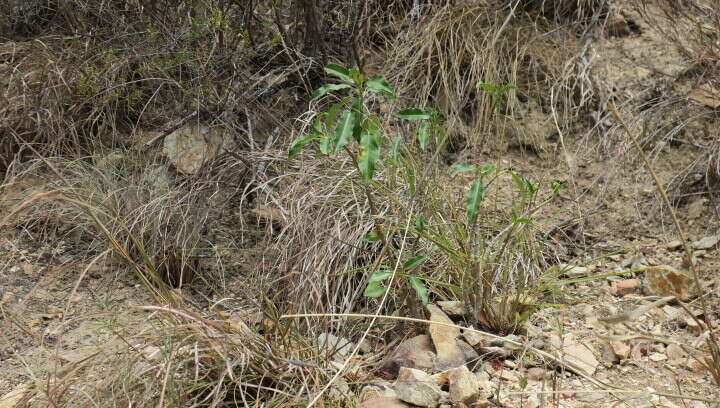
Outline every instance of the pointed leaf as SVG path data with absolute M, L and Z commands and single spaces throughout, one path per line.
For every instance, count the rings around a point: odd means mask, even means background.
M 428 259 L 428 257 L 426 256 L 415 256 L 404 263 L 403 268 L 403 270 L 407 271 L 412 269 L 416 267 Z
M 484 176 L 490 173 L 496 169 L 497 167 L 496 165 L 492 164 L 488 164 L 479 169 L 481 176 Z
M 293 141 L 289 149 L 287 160 L 289 164 L 299 152 L 311 141 L 315 139 L 324 136 L 320 133 L 316 132 L 312 132 L 300 136 Z
M 423 304 L 423 305 L 427 305 L 429 301 L 429 296 L 427 288 L 423 282 L 418 277 L 414 276 L 409 276 L 409 282 L 411 286 L 414 290 L 416 294 Z
M 336 153 L 348 143 L 352 137 L 356 122 L 357 117 L 357 113 L 353 111 L 345 111 L 343 113 L 338 121 L 337 126 L 333 135 L 333 140 L 334 144 L 333 151 Z
M 325 126 L 329 129 L 334 128 L 335 123 L 339 114 L 341 110 L 350 100 L 350 98 L 345 98 L 339 102 L 332 105 L 325 114 Z
M 356 115 L 356 120 L 355 124 L 353 128 L 353 137 L 359 144 L 361 140 L 361 134 L 363 130 L 363 127 L 370 126 L 370 132 L 379 132 L 379 122 L 376 118 L 376 124 L 374 128 L 372 128 L 372 124 L 368 124 L 366 119 L 364 121 L 363 105 L 364 107 L 364 99 L 360 97 L 354 97 L 351 109 Z
M 375 169 L 376 163 L 379 157 L 379 133 L 374 133 L 362 132 L 360 146 L 360 150 L 358 156 L 358 166 L 362 176 L 363 183 L 368 184 L 372 179 Z
M 332 150 L 332 138 L 328 135 L 323 135 L 320 140 L 319 147 L 320 152 L 325 155 L 330 153 Z
M 398 115 L 401 119 L 412 120 L 427 120 L 431 119 L 431 114 L 423 110 L 416 108 L 412 108 L 410 109 L 406 109 L 399 112 Z
M 466 211 L 469 224 L 474 224 L 476 220 L 482 203 L 484 199 L 484 185 L 482 180 L 478 178 L 472 185 L 470 189 L 467 194 L 466 203 Z
M 415 229 L 418 233 L 422 234 L 426 229 L 424 217 L 421 213 L 416 216 L 415 223 Z
M 371 298 L 376 298 L 384 295 L 388 289 L 388 288 L 384 286 L 380 283 L 374 282 L 370 282 L 367 286 L 363 293 L 363 296 Z
M 483 89 L 484 91 L 492 93 L 496 93 L 498 91 L 498 87 L 496 84 L 479 82 L 476 85 L 476 86 Z
M 386 271 L 380 271 L 382 272 L 377 272 L 372 275 L 369 280 L 369 282 L 381 282 L 386 280 L 391 277 L 392 277 L 392 272 Z
M 382 94 L 392 99 L 396 98 L 395 97 L 395 93 L 392 87 L 384 76 L 375 75 L 367 81 L 366 86 L 369 91 Z
M 351 71 L 344 67 L 338 64 L 329 64 L 324 67 L 324 70 L 327 74 L 332 75 L 344 81 L 351 82 L 355 83 L 351 76 Z
M 418 130 L 418 139 L 420 146 L 421 150 L 425 150 L 428 144 L 430 135 L 429 129 L 430 125 L 430 121 L 425 120 L 420 123 Z
M 398 137 L 394 138 L 391 144 L 389 155 L 392 160 L 397 160 L 401 143 L 402 141 L 402 137 L 398 136 Z
M 365 236 L 364 240 L 368 242 L 376 242 L 380 241 L 380 235 L 376 230 L 372 230 Z
M 461 163 L 452 167 L 450 173 L 450 177 L 452 177 L 458 174 L 471 171 L 476 171 L 480 170 L 477 166 Z
M 311 97 L 311 101 L 314 101 L 320 98 L 329 92 L 330 92 L 342 89 L 350 88 L 351 86 L 347 84 L 327 84 L 322 86 L 314 91 Z

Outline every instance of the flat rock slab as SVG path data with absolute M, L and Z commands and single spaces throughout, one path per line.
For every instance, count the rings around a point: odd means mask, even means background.
M 443 325 L 430 324 L 428 330 L 431 338 L 435 347 L 437 359 L 435 368 L 442 371 L 464 365 L 465 361 L 465 355 L 457 341 L 460 334 L 460 328 L 447 326 L 444 324 L 454 324 L 442 310 L 434 305 L 428 305 L 427 308 L 430 313 L 430 320 L 433 322 L 443 323 Z

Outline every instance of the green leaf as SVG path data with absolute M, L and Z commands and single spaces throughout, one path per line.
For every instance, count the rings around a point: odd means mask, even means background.
M 498 87 L 496 84 L 490 83 L 479 82 L 475 85 L 487 92 L 493 93 L 497 93 L 498 89 Z
M 418 139 L 420 146 L 421 150 L 425 150 L 429 141 L 430 134 L 429 130 L 430 126 L 430 121 L 425 120 L 420 123 L 418 130 Z
M 369 297 L 374 298 L 382 296 L 388 289 L 388 288 L 382 285 L 382 282 L 386 280 L 392 276 L 392 273 L 385 271 L 386 272 L 378 272 L 372 275 L 369 280 L 366 288 L 363 294 L 365 297 Z
M 429 301 L 429 296 L 427 288 L 423 282 L 418 277 L 414 276 L 409 276 L 409 282 L 411 286 L 414 290 L 416 294 L 423 304 L 423 305 L 427 305 Z
M 415 220 L 415 229 L 418 233 L 422 234 L 426 229 L 424 217 L 422 214 L 417 214 Z
M 480 170 L 477 166 L 466 164 L 461 163 L 456 165 L 451 168 L 450 173 L 450 177 L 452 177 L 458 174 L 471 171 L 476 171 Z
M 338 64 L 329 64 L 324 67 L 324 70 L 327 74 L 332 75 L 344 81 L 355 83 L 351 75 L 351 71 L 344 67 Z
M 428 259 L 428 257 L 426 256 L 416 256 L 406 261 L 403 265 L 403 270 L 406 271 L 410 270 L 416 267 Z
M 500 93 L 504 93 L 512 89 L 516 89 L 518 88 L 516 85 L 512 84 L 507 84 L 503 86 L 497 91 Z
M 323 136 L 323 134 L 316 132 L 312 132 L 300 136 L 293 141 L 289 149 L 287 160 L 289 164 L 299 152 L 311 141 L 315 139 Z
M 431 114 L 426 111 L 416 108 L 409 108 L 411 109 L 406 109 L 399 112 L 398 115 L 401 119 L 410 120 L 427 120 L 431 119 Z
M 531 219 L 527 217 L 514 217 L 512 221 L 513 223 L 518 224 L 522 223 L 525 224 L 532 225 L 533 223 L 532 219 Z
M 496 165 L 492 164 L 488 164 L 479 169 L 481 176 L 484 176 L 490 173 L 496 169 L 497 167 Z
M 365 236 L 364 240 L 368 242 L 379 242 L 381 237 L 378 231 L 374 230 L 372 230 Z
M 323 135 L 320 141 L 319 145 L 319 149 L 321 153 L 326 155 L 330 153 L 332 149 L 332 139 L 331 137 L 327 135 Z
M 344 111 L 339 120 L 333 136 L 334 145 L 333 150 L 336 153 L 348 143 L 353 135 L 354 130 L 357 120 L 357 113 L 351 110 L 351 111 Z
M 392 87 L 384 76 L 375 75 L 367 81 L 366 86 L 369 91 L 382 94 L 392 99 L 396 97 Z
M 391 144 L 389 155 L 392 160 L 397 160 L 401 143 L 402 143 L 402 137 L 398 136 L 394 138 Z
M 351 109 L 356 115 L 356 120 L 355 124 L 353 128 L 353 137 L 359 144 L 361 140 L 361 134 L 363 130 L 363 126 L 369 126 L 364 119 L 363 107 L 364 105 L 364 99 L 361 97 L 354 97 Z M 371 132 L 372 131 L 379 133 L 379 122 L 376 122 L 375 128 L 371 128 Z
M 363 183 L 368 184 L 372 179 L 375 169 L 376 163 L 379 157 L 379 132 L 371 133 L 364 131 L 362 133 L 358 158 L 358 166 L 362 176 Z
M 470 189 L 467 194 L 466 203 L 466 211 L 469 223 L 474 224 L 476 220 L 479 213 L 480 207 L 484 199 L 484 184 L 482 180 L 478 178 L 472 185 Z
M 320 98 L 329 92 L 336 91 L 342 89 L 350 88 L 351 86 L 347 84 L 327 84 L 322 86 L 314 91 L 311 97 L 311 101 L 314 101 Z
M 386 280 L 391 277 L 393 276 L 392 272 L 388 271 L 380 271 L 382 272 L 377 272 L 373 274 L 370 278 L 368 282 L 370 283 L 377 282 L 381 282 Z
M 384 295 L 388 288 L 384 286 L 380 283 L 369 283 L 363 293 L 364 297 L 375 298 L 379 297 Z
M 358 69 L 354 68 L 349 70 L 349 75 L 351 79 L 356 85 L 361 86 L 362 86 L 365 80 L 364 74 Z
M 343 107 L 352 99 L 348 97 L 339 102 L 332 105 L 325 114 L 325 124 L 328 130 L 334 128 L 335 123 L 340 112 Z

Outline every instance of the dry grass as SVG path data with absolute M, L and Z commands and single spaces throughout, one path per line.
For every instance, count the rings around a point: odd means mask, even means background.
M 449 4 L 434 6 L 426 14 L 417 16 L 411 15 L 394 23 L 398 28 L 387 52 L 387 61 L 382 69 L 397 86 L 405 101 L 422 106 L 436 107 L 447 117 L 451 140 L 460 148 L 466 144 L 472 146 L 493 146 L 513 138 L 513 128 L 524 126 L 529 110 L 553 104 L 563 117 L 561 126 L 567 125 L 592 98 L 592 87 L 588 86 L 587 69 L 582 62 L 586 49 L 582 48 L 585 30 L 578 31 L 568 24 L 560 24 L 541 15 L 550 11 L 550 4 L 489 2 L 478 6 L 454 6 Z M 577 9 L 568 2 L 552 2 L 556 7 L 552 13 L 571 18 L 570 10 L 593 16 L 592 21 L 599 22 L 606 2 L 578 2 Z M 492 95 L 479 91 L 475 85 L 479 82 L 517 85 L 518 89 L 508 96 L 507 101 L 498 114 L 492 108 Z M 569 5 L 568 11 L 562 8 L 562 4 Z M 544 11 L 539 14 L 534 4 Z

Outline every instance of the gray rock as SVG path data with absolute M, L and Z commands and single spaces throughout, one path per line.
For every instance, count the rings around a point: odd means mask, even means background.
M 449 387 L 449 397 L 451 402 L 458 403 L 464 403 L 468 405 L 478 399 L 480 390 L 480 384 L 475 374 L 469 371 L 466 366 L 462 366 L 450 370 L 448 379 Z
M 720 235 L 715 235 L 713 236 L 708 236 L 701 239 L 692 243 L 692 248 L 700 250 L 705 250 L 710 249 L 716 246 L 720 240 Z
M 346 339 L 338 337 L 332 334 L 328 333 L 323 333 L 318 336 L 318 342 L 321 349 L 329 351 L 332 353 L 336 353 L 343 356 L 346 356 L 350 354 L 355 346 L 353 343 Z
M 397 374 L 401 367 L 414 368 L 430 371 L 435 367 L 436 355 L 432 348 L 432 344 L 428 335 L 420 335 L 404 341 L 399 345 L 388 359 L 384 365 L 384 369 L 393 374 Z
M 458 301 L 438 301 L 437 304 L 447 315 L 452 316 L 463 316 L 467 314 L 467 309 L 465 306 L 464 302 Z
M 403 367 L 399 369 L 399 374 L 395 386 L 395 390 L 399 399 L 405 402 L 422 407 L 434 408 L 438 406 L 443 395 L 443 392 L 430 375 L 422 371 L 415 369 Z
M 460 333 L 460 329 L 456 327 L 451 327 L 444 325 L 437 325 L 431 324 L 428 329 L 431 338 L 435 347 L 437 358 L 435 368 L 440 371 L 464 365 L 465 361 L 465 356 L 457 341 L 457 339 Z M 434 305 L 428 305 L 427 308 L 430 313 L 430 321 L 448 324 L 454 324 L 443 311 Z

